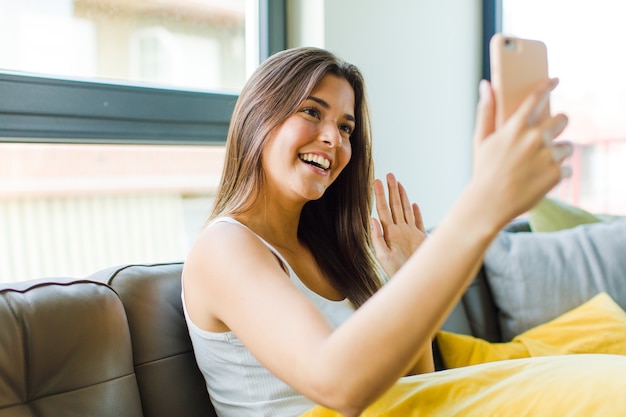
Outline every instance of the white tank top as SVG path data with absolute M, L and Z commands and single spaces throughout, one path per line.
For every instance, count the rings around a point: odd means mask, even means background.
M 291 417 L 301 415 L 316 404 L 294 390 L 261 365 L 236 336 L 233 332 L 214 333 L 202 330 L 192 322 L 186 308 L 183 295 L 183 308 L 197 363 L 205 379 L 210 398 L 219 417 Z M 312 291 L 303 284 L 280 253 L 267 242 L 257 235 L 260 240 L 278 257 L 288 270 L 291 281 L 308 298 L 313 302 L 336 328 L 343 323 L 355 310 L 350 300 L 331 301 Z M 211 224 L 218 222 L 228 222 L 247 227 L 231 218 L 223 217 L 214 220 Z

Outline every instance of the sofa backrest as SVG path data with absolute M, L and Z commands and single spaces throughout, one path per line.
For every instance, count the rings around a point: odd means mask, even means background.
M 443 329 L 452 332 L 471 335 L 493 342 L 501 342 L 503 341 L 498 318 L 499 310 L 495 304 L 484 267 L 485 266 L 481 266 L 474 279 L 460 300 L 443 325 Z M 530 232 L 530 226 L 527 218 L 518 218 L 507 225 L 503 230 L 510 233 L 525 232 Z
M 103 283 L 68 279 L 52 280 L 48 279 L 21 283 L 0 285 L 0 417 L 38 416 L 43 417 L 111 417 L 115 416 L 138 417 L 143 415 L 134 371 L 130 335 L 123 305 L 115 292 Z
M 134 364 L 145 417 L 169 417 L 174 416 L 197 417 L 210 417 L 216 415 L 207 393 L 204 379 L 196 364 L 182 309 L 181 292 L 182 263 L 152 265 L 127 265 L 100 271 L 90 276 L 89 279 L 103 282 L 111 286 L 119 295 L 124 305 L 131 334 Z
M 498 315 L 497 308 L 494 303 L 492 297 L 485 275 L 484 269 L 481 267 L 473 281 L 470 285 L 445 322 L 442 328 L 448 331 L 463 334 L 472 335 L 489 341 L 496 342 L 501 341 L 501 336 L 499 324 L 497 319 Z

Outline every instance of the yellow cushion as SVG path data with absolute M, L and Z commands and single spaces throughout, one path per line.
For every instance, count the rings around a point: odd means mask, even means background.
M 593 417 L 623 415 L 626 408 L 626 341 L 626 314 L 606 293 L 601 293 L 584 304 L 552 321 L 529 330 L 508 343 L 491 343 L 472 337 L 443 332 L 437 336 L 446 366 L 454 369 L 402 378 L 368 408 L 360 417 L 414 417 L 449 416 L 480 417 L 580 416 Z M 318 405 L 300 417 L 342 417 L 339 413 Z M 562 355 L 565 353 L 579 353 L 575 355 Z
M 608 416 L 622 416 L 626 407 L 626 355 L 581 354 L 577 355 L 546 356 L 494 362 L 403 378 L 362 413 L 360 417 L 422 417 L 445 416 L 481 417 L 489 416 L 508 417 L 565 416 L 603 417 Z M 340 413 L 317 405 L 300 417 L 341 417 Z
M 528 357 L 581 353 L 602 353 L 626 355 L 626 314 L 616 302 L 606 293 L 600 293 L 582 305 L 551 321 L 526 331 L 507 343 L 492 343 L 474 337 L 441 331 L 437 336 L 437 340 L 445 366 L 450 369 L 487 362 Z

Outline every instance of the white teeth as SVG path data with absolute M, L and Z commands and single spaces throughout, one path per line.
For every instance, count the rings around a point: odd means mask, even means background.
M 302 161 L 313 163 L 323 169 L 328 169 L 330 166 L 330 161 L 327 159 L 319 155 L 311 153 L 305 153 L 307 154 L 302 154 L 299 156 Z

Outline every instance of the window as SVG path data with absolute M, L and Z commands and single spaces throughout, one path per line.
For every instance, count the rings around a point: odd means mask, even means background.
M 19 2 L 0 0 L 0 197 L 0 282 L 48 276 L 82 276 L 106 267 L 124 263 L 181 261 L 207 216 L 223 164 L 223 148 L 231 112 L 240 89 L 251 70 L 266 56 L 285 47 L 285 0 L 27 0 Z
M 6 41 L 0 43 L 0 68 L 12 70 L 86 79 L 96 78 L 139 82 L 184 88 L 224 89 L 239 90 L 246 79 L 247 61 L 257 61 L 258 36 L 246 36 L 246 28 L 254 14 L 246 0 L 181 1 L 177 0 L 28 0 L 17 1 L 1 0 L 0 34 Z
M 623 78 L 626 71 L 626 61 L 622 59 L 622 41 L 626 36 L 626 29 L 622 23 L 626 10 L 626 6 L 621 0 L 601 0 L 594 2 L 575 2 L 564 0 L 530 1 L 502 0 L 488 3 L 501 7 L 501 24 L 502 32 L 517 36 L 542 40 L 547 44 L 550 73 L 560 79 L 560 84 L 552 95 L 552 111 L 566 113 L 570 120 L 569 126 L 560 137 L 575 142 L 575 152 L 570 162 L 574 171 L 573 178 L 564 181 L 551 192 L 551 196 L 574 204 L 593 212 L 626 215 L 626 189 L 622 180 L 625 176 L 626 146 L 626 83 Z

